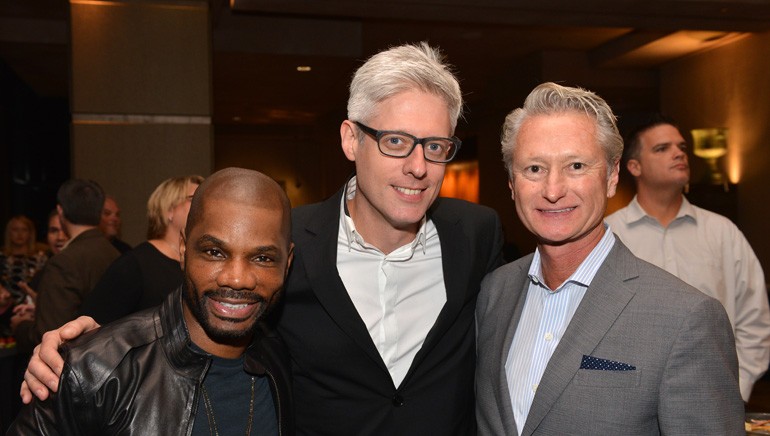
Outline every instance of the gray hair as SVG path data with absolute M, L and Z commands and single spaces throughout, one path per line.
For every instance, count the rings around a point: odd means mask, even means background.
M 616 124 L 616 117 L 609 106 L 601 97 L 590 91 L 580 88 L 562 86 L 552 82 L 548 82 L 539 85 L 532 91 L 526 99 L 522 108 L 518 108 L 508 114 L 503 125 L 501 138 L 503 162 L 511 180 L 513 179 L 513 153 L 521 126 L 529 117 L 575 112 L 584 114 L 596 121 L 597 133 L 597 140 L 604 150 L 608 164 L 608 177 L 614 165 L 619 161 L 623 151 L 623 141 Z
M 391 48 L 373 55 L 356 71 L 349 87 L 348 116 L 350 120 L 364 122 L 376 115 L 377 105 L 383 101 L 401 92 L 412 90 L 417 90 L 433 94 L 440 97 L 446 102 L 450 115 L 451 128 L 453 132 L 462 111 L 462 96 L 459 84 L 449 65 L 445 63 L 439 49 L 430 47 L 425 41 L 418 44 L 407 44 Z

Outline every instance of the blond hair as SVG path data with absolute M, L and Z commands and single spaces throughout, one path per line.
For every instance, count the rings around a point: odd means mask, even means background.
M 187 190 L 190 185 L 200 185 L 204 180 L 202 176 L 196 175 L 187 175 L 189 176 L 172 177 L 162 182 L 152 193 L 149 198 L 147 205 L 148 228 L 147 235 L 147 239 L 159 239 L 164 237 L 168 227 L 168 212 L 176 206 L 187 200 Z

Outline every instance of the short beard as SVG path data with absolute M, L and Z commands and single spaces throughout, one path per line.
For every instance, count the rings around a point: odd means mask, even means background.
M 188 278 L 183 287 L 183 301 L 189 309 L 208 337 L 215 342 L 224 344 L 236 342 L 251 337 L 256 329 L 257 323 L 264 315 L 268 308 L 268 302 L 263 298 L 255 293 L 238 291 L 228 288 L 221 288 L 214 290 L 209 290 L 202 293 L 199 299 L 195 300 L 195 296 L 200 294 L 197 288 Z M 236 298 L 250 301 L 261 305 L 259 311 L 254 318 L 251 324 L 247 328 L 240 330 L 225 330 L 214 327 L 210 321 L 210 313 L 204 309 L 209 296 L 217 294 L 231 298 Z M 236 322 L 241 320 L 221 318 L 219 318 L 228 321 Z

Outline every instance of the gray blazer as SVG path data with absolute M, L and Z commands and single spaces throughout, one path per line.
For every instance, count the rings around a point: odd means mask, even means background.
M 583 298 L 545 370 L 523 429 L 523 435 L 726 435 L 743 435 L 744 406 L 739 393 L 737 362 L 733 335 L 726 313 L 718 301 L 705 295 L 664 271 L 635 257 L 617 238 L 614 246 Z M 530 255 L 490 273 L 482 284 L 476 311 L 477 324 L 476 414 L 480 435 L 517 435 L 505 372 L 505 363 L 524 304 L 528 283 L 527 272 L 534 256 Z M 583 355 L 625 363 L 636 368 L 622 371 L 581 369 Z

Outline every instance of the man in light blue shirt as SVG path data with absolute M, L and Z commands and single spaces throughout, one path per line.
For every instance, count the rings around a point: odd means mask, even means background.
M 737 357 L 728 317 L 718 301 L 703 294 L 668 273 L 634 257 L 603 222 L 608 198 L 615 194 L 623 145 L 611 109 L 600 97 L 586 90 L 545 83 L 534 89 L 522 107 L 509 114 L 503 127 L 502 151 L 519 220 L 537 237 L 537 251 L 486 276 L 477 303 L 476 418 L 481 435 L 623 434 L 627 435 L 690 434 L 743 435 L 743 405 L 738 387 Z

